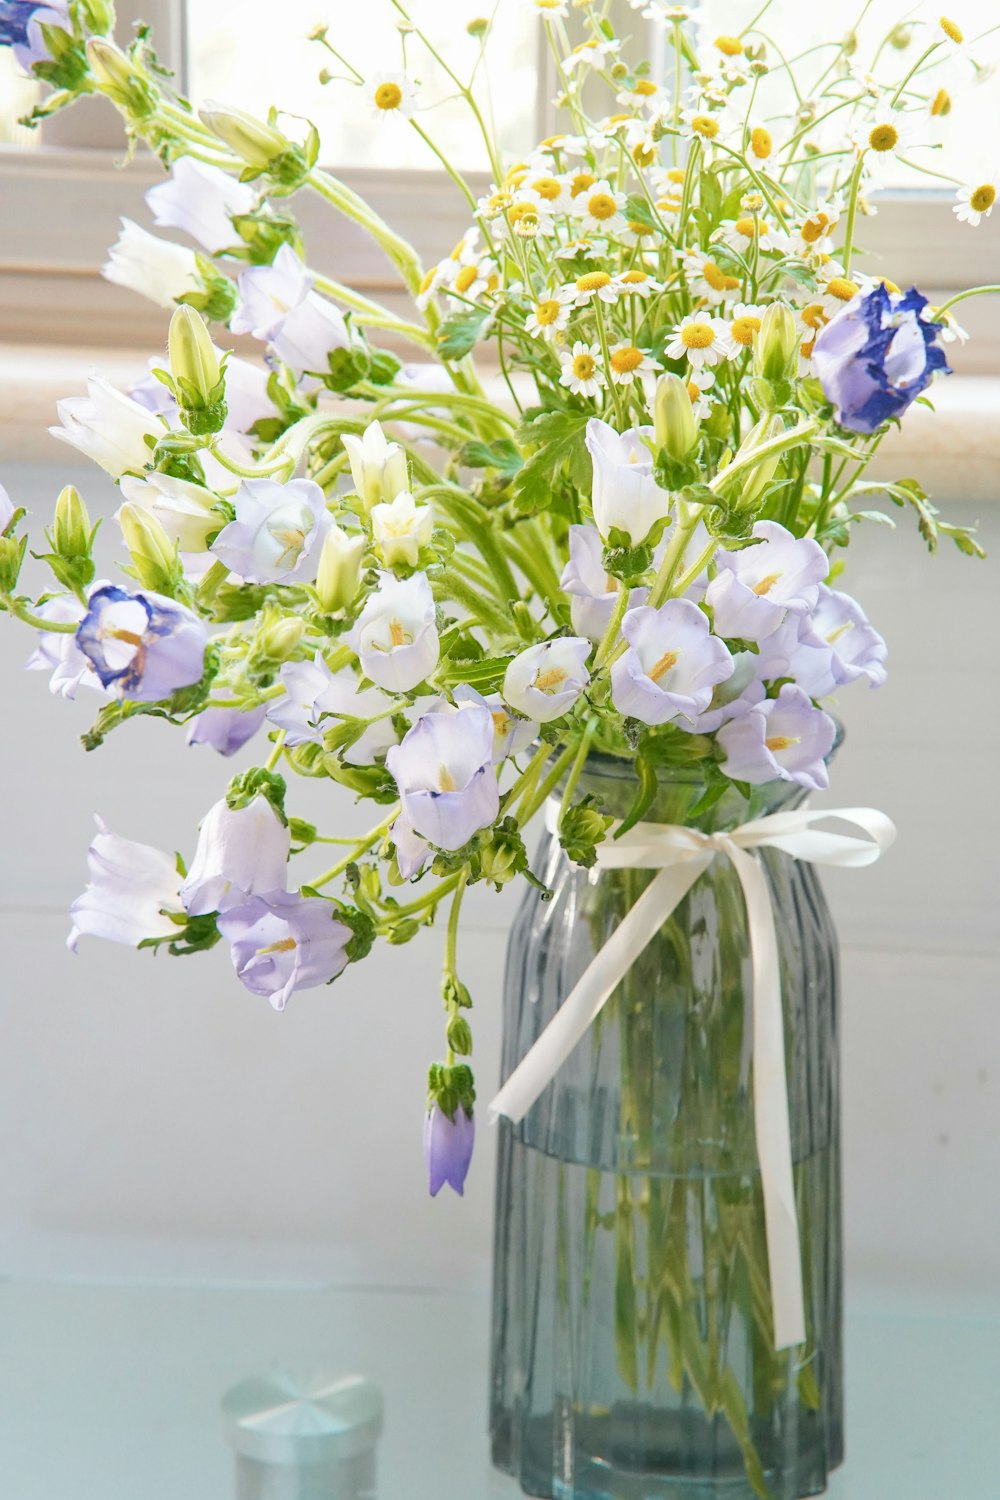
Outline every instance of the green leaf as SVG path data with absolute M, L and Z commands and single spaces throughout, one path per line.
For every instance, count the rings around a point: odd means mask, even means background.
M 626 201 L 624 212 L 626 220 L 631 224 L 638 224 L 650 229 L 654 230 L 659 228 L 649 204 L 645 198 L 637 195 L 630 195 Z
M 490 443 L 479 441 L 470 442 L 460 452 L 459 459 L 462 464 L 474 468 L 490 468 L 498 470 L 508 482 L 524 465 L 524 460 L 518 447 L 512 440 L 504 438 Z
M 490 315 L 489 309 L 476 309 L 454 312 L 444 319 L 437 332 L 437 347 L 439 355 L 446 360 L 459 360 L 469 353 L 482 336 Z
M 632 828 L 641 818 L 651 805 L 656 793 L 658 784 L 656 770 L 651 757 L 648 744 L 644 744 L 639 747 L 635 759 L 636 770 L 639 778 L 639 788 L 635 798 L 624 820 L 614 834 L 614 838 L 618 839 Z
M 553 491 L 564 476 L 579 490 L 588 492 L 591 482 L 591 463 L 584 436 L 589 414 L 579 411 L 550 411 L 522 424 L 518 432 L 519 442 L 536 449 L 513 480 L 516 509 L 524 515 L 548 508 L 553 499 Z

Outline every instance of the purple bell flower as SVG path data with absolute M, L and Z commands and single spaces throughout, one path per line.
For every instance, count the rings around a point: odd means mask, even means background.
M 346 949 L 352 935 L 350 929 L 336 918 L 334 904 L 321 898 L 304 898 L 298 893 L 274 891 L 265 897 L 254 895 L 243 905 L 234 907 L 217 917 L 219 930 L 231 946 L 231 956 L 239 979 L 250 992 L 268 998 L 275 1009 L 283 1010 L 292 992 L 330 982 L 342 972 L 348 961 Z
M 0 46 L 12 46 L 18 64 L 29 75 L 33 70 L 35 63 L 47 60 L 49 55 L 41 29 L 43 25 L 54 26 L 64 30 L 69 30 L 68 0 L 48 0 L 48 4 L 28 3 L 22 0 L 0 0 Z
M 819 332 L 812 355 L 825 394 L 837 410 L 838 424 L 857 433 L 872 433 L 889 419 L 901 416 L 939 370 L 951 374 L 945 354 L 935 340 L 942 325 L 927 318 L 928 300 L 913 287 L 905 293 L 891 293 L 880 283 L 854 299 Z
M 233 755 L 256 734 L 264 720 L 266 710 L 264 705 L 245 711 L 233 708 L 218 707 L 210 705 L 194 718 L 189 725 L 187 740 L 189 745 L 209 745 L 224 757 Z
M 435 1103 L 425 1117 L 423 1138 L 424 1152 L 429 1174 L 429 1191 L 433 1198 L 446 1182 L 461 1197 L 464 1193 L 464 1184 L 472 1158 L 475 1135 L 474 1118 L 460 1105 L 456 1106 L 453 1120 Z
M 204 623 L 191 610 L 153 592 L 131 592 L 114 584 L 92 591 L 87 610 L 74 637 L 78 648 L 93 666 L 103 686 L 112 690 L 119 698 L 141 702 L 156 702 L 171 696 L 176 690 L 199 682 L 204 672 L 204 658 L 208 637 Z

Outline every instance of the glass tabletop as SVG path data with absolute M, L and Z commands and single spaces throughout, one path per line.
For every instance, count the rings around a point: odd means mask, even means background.
M 385 1425 L 378 1451 L 378 1500 L 517 1500 L 517 1486 L 491 1471 L 486 1437 L 489 1300 L 484 1293 L 128 1284 L 85 1284 L 9 1281 L 0 1286 L 0 1494 L 13 1500 L 236 1500 L 235 1463 L 223 1432 L 220 1399 L 235 1383 L 279 1369 L 305 1380 L 361 1373 L 379 1384 L 385 1396 Z M 848 1461 L 831 1483 L 830 1500 L 996 1500 L 1000 1487 L 993 1432 L 1000 1391 L 1000 1317 L 906 1315 L 868 1309 L 848 1315 Z

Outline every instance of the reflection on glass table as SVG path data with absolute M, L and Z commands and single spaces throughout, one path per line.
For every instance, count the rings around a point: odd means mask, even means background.
M 0 1286 L 0 1492 L 5 1500 L 273 1500 L 342 1500 L 335 1490 L 295 1489 L 288 1473 L 281 1487 L 240 1493 L 230 1421 L 221 1411 L 223 1395 L 253 1376 L 319 1382 L 320 1389 L 349 1374 L 367 1377 L 384 1395 L 384 1425 L 377 1441 L 376 1500 L 516 1500 L 518 1489 L 490 1469 L 486 1434 L 489 1302 L 485 1293 L 441 1294 L 399 1290 L 230 1288 L 187 1285 L 77 1284 L 8 1281 Z M 976 1317 L 860 1311 L 848 1316 L 848 1461 L 831 1483 L 830 1500 L 996 1500 L 1000 1490 L 992 1435 L 1000 1396 L 1000 1314 Z M 379 1427 L 373 1406 L 354 1414 L 370 1440 Z

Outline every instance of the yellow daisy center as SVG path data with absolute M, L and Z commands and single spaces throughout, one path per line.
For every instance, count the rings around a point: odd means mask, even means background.
M 675 666 L 679 656 L 678 652 L 668 650 L 661 656 L 649 671 L 648 675 L 653 682 L 658 682 L 669 670 Z
M 874 127 L 869 136 L 869 143 L 872 149 L 880 153 L 891 151 L 899 143 L 899 132 L 891 123 L 884 123 Z
M 422 294 L 429 291 L 438 273 L 439 267 L 435 266 L 426 272 L 422 280 L 418 289 L 418 295 Z
M 754 315 L 747 314 L 734 319 L 730 329 L 732 336 L 737 343 L 745 347 L 752 345 L 754 335 L 760 331 L 761 319 Z
M 399 85 L 394 82 L 386 81 L 377 86 L 374 97 L 375 103 L 378 108 L 385 111 L 395 110 L 402 104 L 403 94 Z
M 714 42 L 714 47 L 728 57 L 742 56 L 745 48 L 738 38 L 730 35 L 723 34 L 717 37 Z
M 801 231 L 801 237 L 808 244 L 814 244 L 826 235 L 830 228 L 830 220 L 824 212 L 819 211 L 803 223 Z
M 820 304 L 809 304 L 801 310 L 801 318 L 804 325 L 811 329 L 818 331 L 828 320 L 823 308 Z
M 816 338 L 816 333 L 808 340 L 804 340 L 801 345 L 801 353 L 804 359 L 811 359 L 814 350 Z
M 542 177 L 534 181 L 531 185 L 543 200 L 554 201 L 559 198 L 561 191 L 561 184 L 553 177 Z
M 629 231 L 637 237 L 642 237 L 654 234 L 653 227 L 640 221 L 628 221 L 627 227 Z
M 702 267 L 702 276 L 705 282 L 715 291 L 721 291 L 732 290 L 738 287 L 739 283 L 738 278 L 728 275 L 722 271 L 713 260 L 704 260 Z
M 659 210 L 667 212 L 675 212 L 679 210 L 681 206 L 681 198 L 674 196 L 664 196 L 657 199 L 656 205 Z
M 953 21 L 945 16 L 940 16 L 939 21 L 942 30 L 949 39 L 957 45 L 961 45 L 964 40 L 964 34 L 961 28 Z
M 705 114 L 701 114 L 691 117 L 691 127 L 693 131 L 707 139 L 713 139 L 718 135 L 720 127 L 718 121 Z
M 930 113 L 932 117 L 942 117 L 948 115 L 951 110 L 951 96 L 945 88 L 939 88 L 930 106 Z
M 705 349 L 711 347 L 715 341 L 715 332 L 708 324 L 696 322 L 685 326 L 680 331 L 680 337 L 683 344 L 689 349 Z
M 827 293 L 837 299 L 848 303 L 859 291 L 858 285 L 850 279 L 841 277 L 834 277 L 827 283 L 826 288 Z
M 996 187 L 991 184 L 983 184 L 974 189 L 969 198 L 970 207 L 976 212 L 983 212 L 992 208 L 996 198 Z
M 769 225 L 762 221 L 758 221 L 748 216 L 736 220 L 734 227 L 737 233 L 748 238 L 753 238 L 755 234 L 766 235 L 769 231 Z
M 478 268 L 474 265 L 470 265 L 462 268 L 455 279 L 455 288 L 460 292 L 466 292 L 473 284 L 477 278 L 478 272 Z
M 626 272 L 622 275 L 620 279 L 623 284 L 632 285 L 640 285 L 646 283 L 649 279 L 648 274 L 642 271 L 633 269 Z
M 604 271 L 595 271 L 583 275 L 575 282 L 578 292 L 587 293 L 600 290 L 611 282 L 611 275 Z
M 584 192 L 593 185 L 596 180 L 593 176 L 585 173 L 578 173 L 571 179 L 571 196 L 575 198 Z
M 612 352 L 610 362 L 616 373 L 623 374 L 632 372 L 640 366 L 644 357 L 642 351 L 632 345 Z
M 637 95 L 644 97 L 649 97 L 655 95 L 657 91 L 657 85 L 651 79 L 638 79 L 633 91 Z
M 547 299 L 537 304 L 535 310 L 535 318 L 537 323 L 542 326 L 549 326 L 556 322 L 560 314 L 561 304 L 553 299 Z
M 692 405 L 698 401 L 702 394 L 700 387 L 693 381 L 687 383 L 687 392 Z
M 596 193 L 589 198 L 587 206 L 589 215 L 599 221 L 604 221 L 613 217 L 617 212 L 617 205 L 614 198 L 610 194 L 602 193 Z
M 508 221 L 513 225 L 538 216 L 535 204 L 527 202 L 511 204 L 507 211 Z
M 771 133 L 763 127 L 755 127 L 751 133 L 750 144 L 754 155 L 759 159 L 764 160 L 771 154 L 773 143 Z
M 577 379 L 586 381 L 592 378 L 596 370 L 596 361 L 590 353 L 582 353 L 574 356 L 572 362 L 572 373 Z
M 686 176 L 686 170 L 678 167 L 669 169 L 666 174 L 667 180 L 678 185 L 683 184 Z

